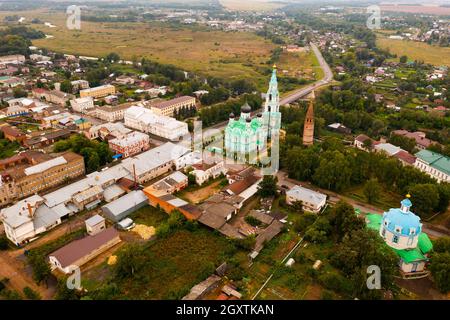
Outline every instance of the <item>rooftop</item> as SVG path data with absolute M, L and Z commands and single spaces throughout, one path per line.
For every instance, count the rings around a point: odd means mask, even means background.
M 423 150 L 415 154 L 416 157 L 427 163 L 432 167 L 448 175 L 450 175 L 450 157 L 447 157 L 438 153 L 433 152 L 428 150 Z
M 62 268 L 68 267 L 84 257 L 87 256 L 111 241 L 115 238 L 119 236 L 118 232 L 113 228 L 109 228 L 95 235 L 85 237 L 79 240 L 76 240 L 61 248 L 57 250 L 49 255 L 55 257 L 60 263 Z

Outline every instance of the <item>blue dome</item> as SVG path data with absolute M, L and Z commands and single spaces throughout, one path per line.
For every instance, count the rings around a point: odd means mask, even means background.
M 403 200 L 402 199 L 401 203 L 403 206 L 408 207 L 408 208 L 412 206 L 412 201 L 411 203 L 410 199 L 407 198 Z
M 414 234 L 417 235 L 421 232 L 421 225 L 420 218 L 408 209 L 413 205 L 409 199 L 404 199 L 401 203 L 404 210 L 397 208 L 391 209 L 383 215 L 383 219 L 382 223 L 385 228 L 393 233 L 402 235 L 409 236 L 411 229 L 415 230 Z M 398 227 L 402 228 L 400 232 L 398 232 Z

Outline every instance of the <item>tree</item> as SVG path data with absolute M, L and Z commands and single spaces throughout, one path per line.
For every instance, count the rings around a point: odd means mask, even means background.
M 416 142 L 415 139 L 410 138 L 403 136 L 395 134 L 393 134 L 390 139 L 389 142 L 409 152 L 413 152 L 416 146 Z
M 144 259 L 145 255 L 141 252 L 145 249 L 143 246 L 136 244 L 128 244 L 121 250 L 119 252 L 117 256 L 117 262 L 114 267 L 114 273 L 116 278 L 122 280 L 127 279 L 131 279 L 144 267 L 145 263 Z
M 71 81 L 67 80 L 63 81 L 60 85 L 60 90 L 63 92 L 68 93 L 72 93 L 73 91 L 73 87 L 71 83 Z
M 414 210 L 418 215 L 422 217 L 427 217 L 432 215 L 435 209 L 439 204 L 439 191 L 436 185 L 432 184 L 416 184 L 410 188 L 410 192 L 412 199 L 413 205 L 415 209 Z
M 402 63 L 406 63 L 408 61 L 408 57 L 406 55 L 402 55 L 399 60 L 401 64 Z
M 294 223 L 294 229 L 298 232 L 302 232 L 306 231 L 308 227 L 312 225 L 316 220 L 317 219 L 317 215 L 313 213 L 307 212 L 306 212 L 300 216 Z
M 346 188 L 350 185 L 350 181 L 351 173 L 350 166 L 345 156 L 339 151 L 335 150 L 336 151 L 327 151 L 322 155 L 320 163 L 313 177 L 313 181 L 320 187 L 336 191 L 340 191 Z
M 431 262 L 429 268 L 432 274 L 434 280 L 437 286 L 441 292 L 446 293 L 450 291 L 450 237 L 445 237 L 436 240 L 433 245 L 434 251 L 431 258 Z
M 331 224 L 334 229 L 333 235 L 335 235 L 338 242 L 342 240 L 345 235 L 355 230 L 361 229 L 365 227 L 365 222 L 361 219 L 356 216 L 354 208 L 351 205 L 344 201 L 339 201 L 333 208 L 330 219 Z
M 276 176 L 268 175 L 263 176 L 263 180 L 259 183 L 258 188 L 258 194 L 263 197 L 268 197 L 275 196 L 277 193 L 277 184 L 278 180 Z
M 368 202 L 372 204 L 376 202 L 380 196 L 381 190 L 380 184 L 379 184 L 377 179 L 375 178 L 371 178 L 373 179 L 368 180 L 364 186 L 363 192 Z
M 109 53 L 105 58 L 108 62 L 112 63 L 116 63 L 120 60 L 120 56 L 116 53 L 112 52 L 113 53 Z
M 41 298 L 40 294 L 29 287 L 28 286 L 24 288 L 23 287 L 23 292 L 26 298 L 30 299 L 31 300 L 41 300 Z
M 8 240 L 7 240 L 6 236 L 0 236 L 0 251 L 3 250 L 7 250 L 9 246 L 8 244 Z
M 354 285 L 353 296 L 360 298 L 379 298 L 379 296 L 373 296 L 375 290 L 369 290 L 366 285 L 367 275 L 367 268 L 372 265 L 376 265 L 380 267 L 381 271 L 381 284 L 384 289 L 389 289 L 393 287 L 393 278 L 397 271 L 397 265 L 398 259 L 395 253 L 388 247 L 377 233 L 366 228 L 352 231 L 345 236 L 332 255 L 330 261 L 334 266 L 342 271 L 346 276 L 352 280 Z
M 299 213 L 304 213 L 303 203 L 300 199 L 299 201 L 296 201 L 291 204 L 292 209 L 296 212 Z

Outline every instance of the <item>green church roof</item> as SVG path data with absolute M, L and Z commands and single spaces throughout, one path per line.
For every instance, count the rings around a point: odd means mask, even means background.
M 405 250 L 401 250 L 393 249 L 401 258 L 401 259 L 407 263 L 411 263 L 416 261 L 420 261 L 427 260 L 427 259 L 421 252 L 419 248 L 414 248 L 416 249 Z
M 367 227 L 370 229 L 377 231 L 379 231 L 382 219 L 382 216 L 377 214 L 367 214 L 366 217 L 367 221 L 368 219 Z
M 425 254 L 429 252 L 433 249 L 433 245 L 431 241 L 426 233 L 421 232 L 419 236 L 418 242 L 418 246 L 421 251 L 421 252 Z

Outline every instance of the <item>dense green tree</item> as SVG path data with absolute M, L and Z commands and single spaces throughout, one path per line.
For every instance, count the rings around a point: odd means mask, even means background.
M 262 197 L 269 197 L 277 195 L 277 184 L 278 180 L 276 176 L 269 175 L 265 175 L 260 183 L 259 182 L 258 189 L 258 194 Z
M 364 186 L 364 187 L 363 191 L 367 201 L 372 204 L 376 202 L 379 198 L 381 193 L 381 187 L 376 178 L 371 178 L 373 179 L 368 180 Z
M 434 209 L 438 207 L 439 203 L 439 192 L 437 186 L 432 184 L 416 184 L 410 188 L 410 195 L 411 193 L 415 213 L 424 218 L 431 216 L 434 211 Z

